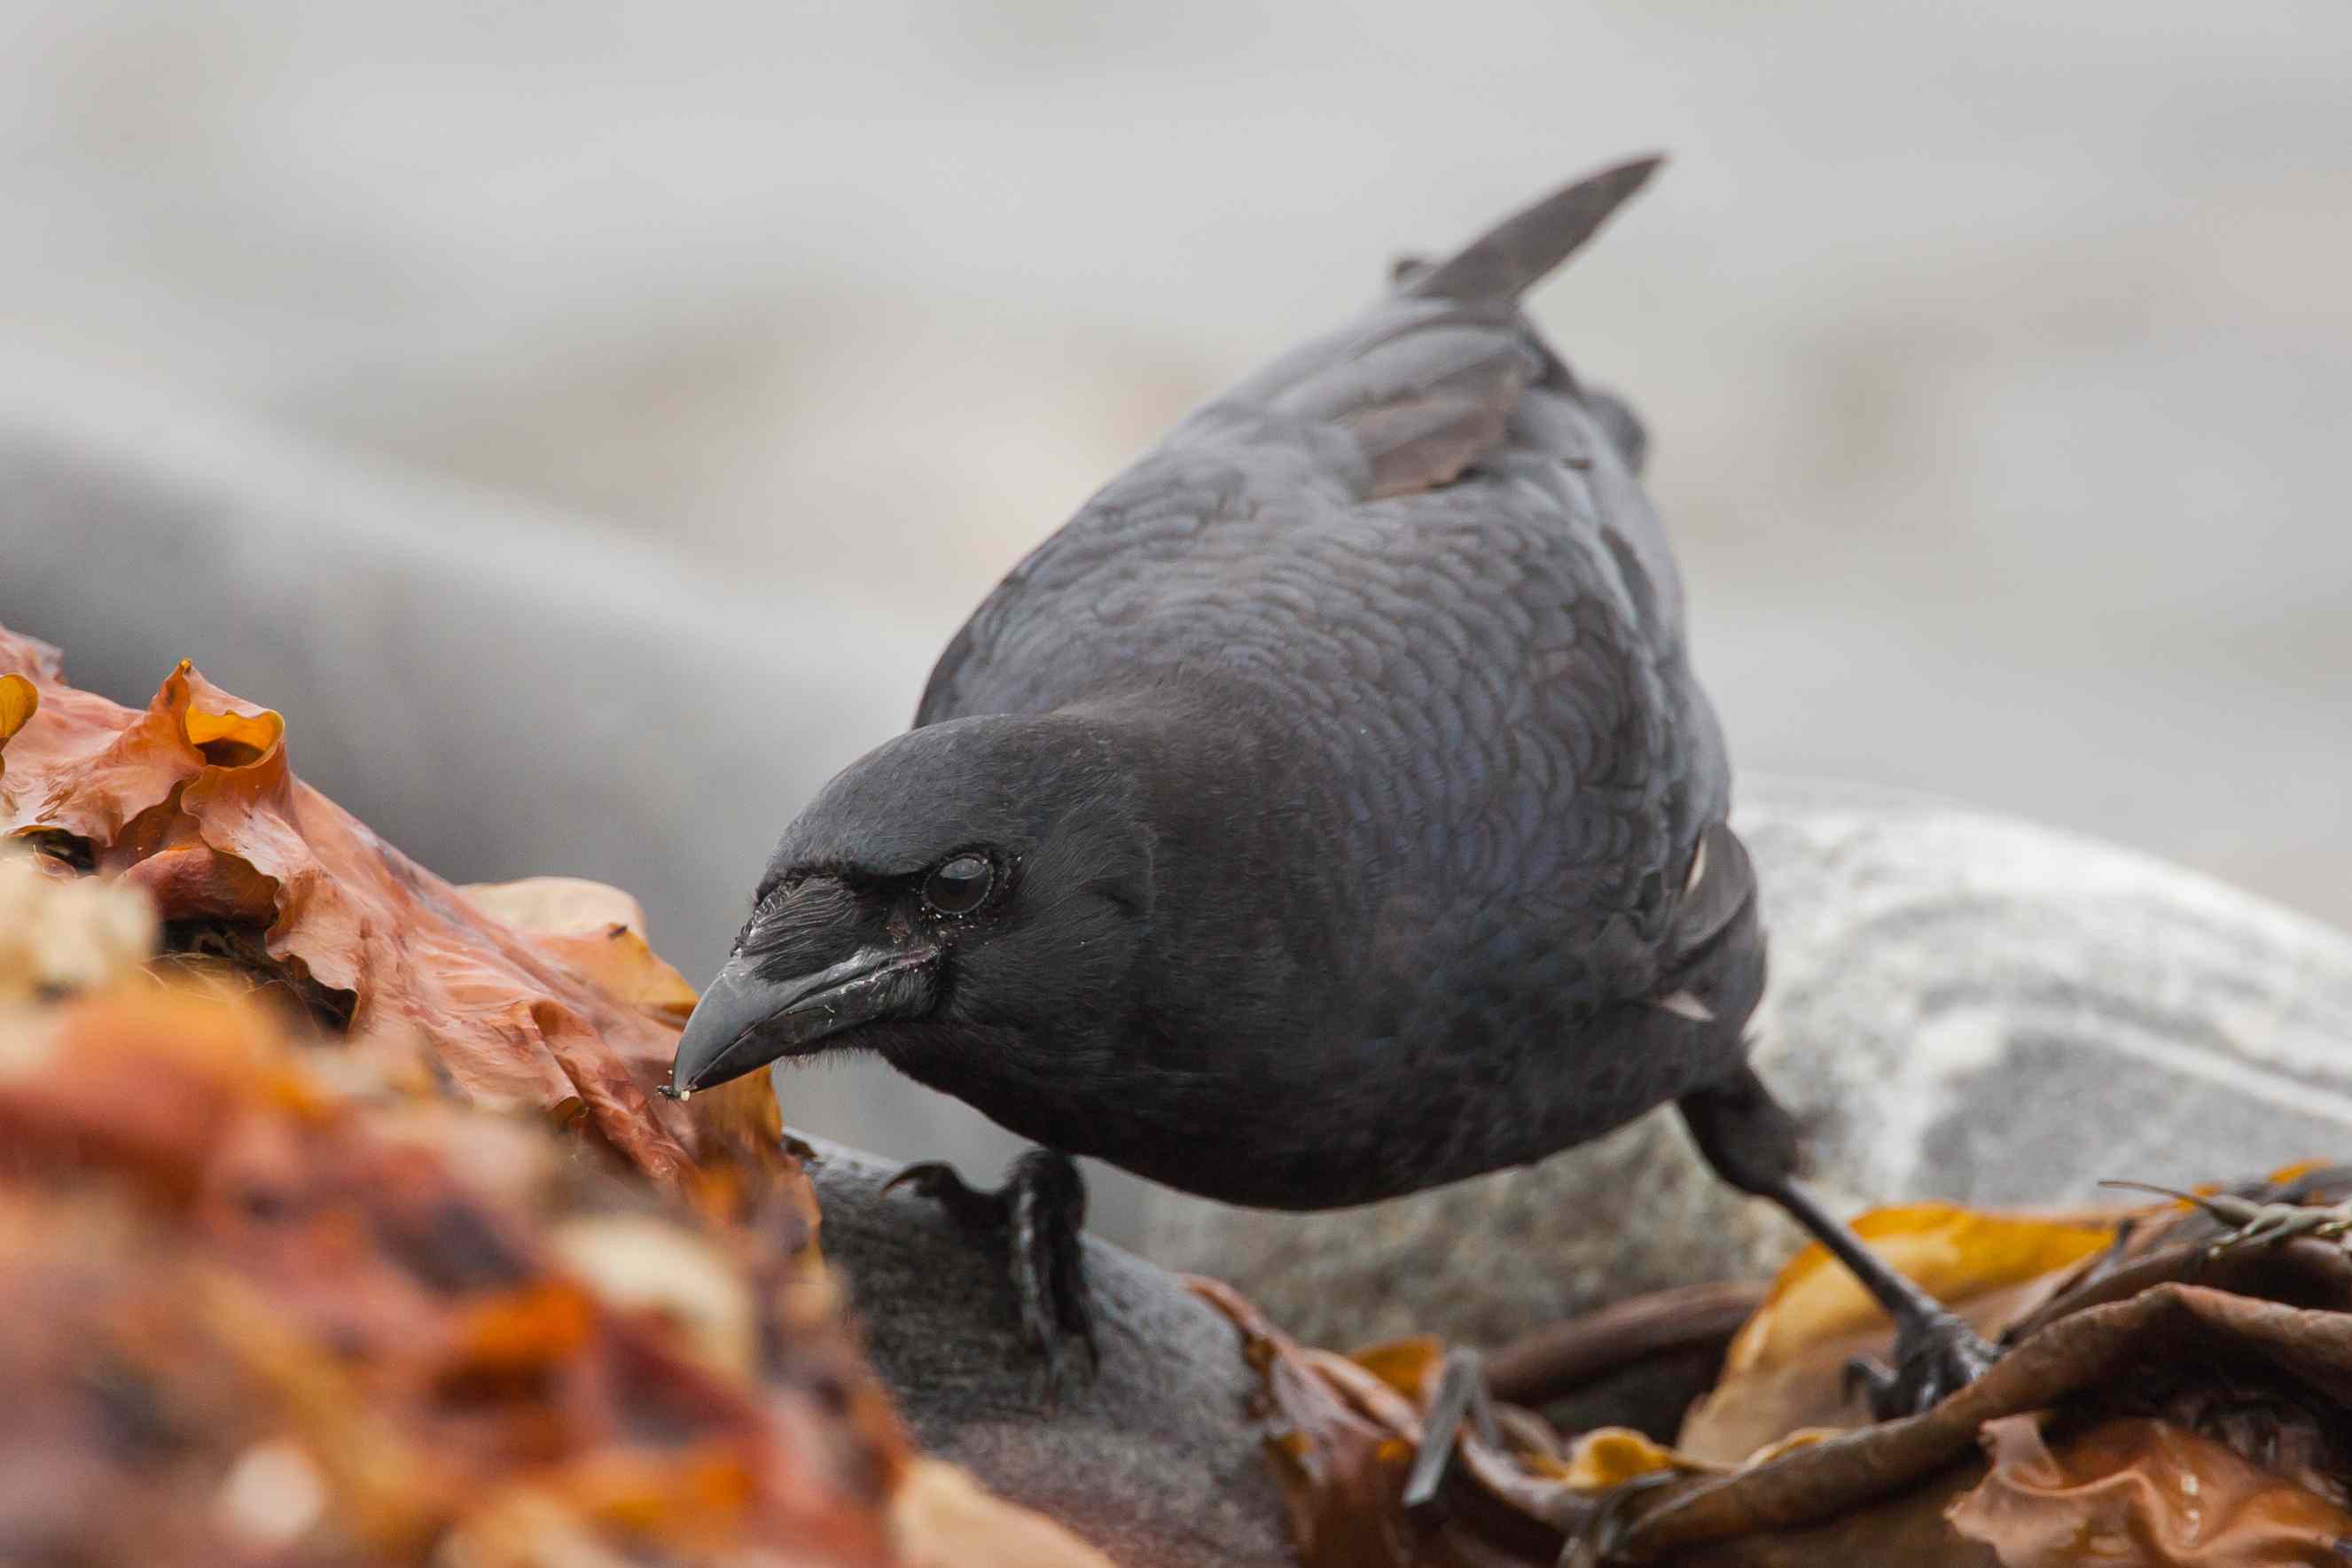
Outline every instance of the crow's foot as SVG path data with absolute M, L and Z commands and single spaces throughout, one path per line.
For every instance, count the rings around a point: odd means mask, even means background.
M 1892 1367 L 1874 1357 L 1855 1357 L 1845 1366 L 1845 1386 L 1850 1395 L 1858 1384 L 1866 1389 L 1874 1418 L 1883 1420 L 1921 1413 L 1977 1379 L 1999 1359 L 2000 1351 L 1871 1249 L 1852 1228 L 1828 1213 L 1802 1185 L 1786 1180 L 1769 1193 L 1844 1266 L 1894 1319 L 1896 1330 Z
M 1997 1360 L 2000 1353 L 1958 1316 L 1940 1309 L 1902 1314 L 1898 1319 L 1892 1367 L 1874 1357 L 1855 1357 L 1845 1364 L 1845 1385 L 1850 1394 L 1858 1383 L 1865 1388 L 1874 1417 L 1882 1421 L 1924 1412 L 1983 1375 Z
M 1046 1396 L 1050 1402 L 1085 1386 L 1100 1365 L 1080 1239 L 1086 1207 L 1084 1180 L 1067 1155 L 1035 1148 L 1015 1159 L 1004 1186 L 992 1192 L 971 1188 L 945 1163 L 927 1162 L 904 1167 L 887 1184 L 885 1191 L 904 1186 L 939 1204 L 958 1225 L 998 1241 L 1005 1249 L 1004 1260 L 1023 1333 L 1044 1361 Z

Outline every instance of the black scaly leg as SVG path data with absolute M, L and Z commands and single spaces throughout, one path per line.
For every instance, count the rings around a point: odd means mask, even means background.
M 1013 1163 L 1004 1186 L 992 1192 L 970 1188 L 951 1166 L 937 1161 L 908 1166 L 890 1179 L 885 1191 L 903 1186 L 940 1205 L 959 1226 L 1002 1242 L 1023 1333 L 1045 1361 L 1049 1396 L 1056 1396 L 1083 1385 L 1100 1366 L 1080 1241 L 1087 1201 L 1083 1177 L 1066 1155 L 1042 1148 L 1026 1151 Z M 1081 1374 L 1073 1343 L 1083 1350 L 1085 1367 Z
M 1685 1097 L 1678 1104 L 1704 1156 L 1717 1174 L 1736 1187 L 1778 1203 L 1847 1268 L 1894 1318 L 1896 1327 L 1893 1366 L 1859 1359 L 1847 1369 L 1867 1385 L 1873 1414 L 1880 1420 L 1919 1413 L 1982 1375 L 1999 1356 L 1996 1350 L 1927 1293 L 1876 1256 L 1849 1227 L 1831 1216 L 1795 1177 L 1801 1145 L 1797 1123 L 1772 1098 L 1751 1069 L 1743 1069 L 1738 1078 Z

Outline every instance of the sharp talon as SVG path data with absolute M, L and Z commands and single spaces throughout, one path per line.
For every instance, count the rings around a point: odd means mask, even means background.
M 1982 1375 L 1998 1359 L 2000 1352 L 1981 1339 L 1970 1326 L 1949 1312 L 1939 1309 L 1899 1320 L 1892 1369 L 1859 1358 L 1848 1364 L 1849 1376 L 1861 1365 L 1874 1418 L 1886 1420 L 1923 1413 Z
M 1003 1251 L 1021 1332 L 1044 1362 L 1040 1403 L 1057 1406 L 1063 1395 L 1082 1389 L 1100 1368 L 1100 1356 L 1086 1278 L 1080 1230 L 1087 1203 L 1083 1179 L 1069 1158 L 1049 1150 L 1032 1150 L 1014 1161 L 1004 1186 L 993 1192 L 975 1191 L 945 1162 L 925 1162 L 902 1168 L 885 1184 L 885 1193 L 903 1186 L 939 1204 L 957 1225 L 993 1239 Z
M 1884 1362 L 1874 1356 L 1857 1355 L 1848 1359 L 1843 1364 L 1841 1375 L 1841 1393 L 1843 1399 L 1851 1401 L 1861 1394 L 1874 1409 L 1891 1393 L 1897 1380 L 1895 1372 Z
M 952 1167 L 941 1162 L 923 1162 L 904 1166 L 884 1184 L 882 1192 L 887 1195 L 905 1186 L 910 1186 L 921 1196 L 931 1197 L 933 1186 L 943 1181 L 960 1188 L 964 1185 Z
M 885 1184 L 884 1194 L 904 1186 L 924 1199 L 938 1204 L 958 1226 L 976 1233 L 990 1234 L 1001 1228 L 1006 1222 L 1006 1194 L 976 1190 L 966 1184 L 950 1165 L 940 1162 L 923 1162 L 902 1168 Z

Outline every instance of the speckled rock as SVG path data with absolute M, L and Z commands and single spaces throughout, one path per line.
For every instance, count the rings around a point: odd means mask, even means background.
M 1292 1564 L 1286 1522 L 1251 1399 L 1256 1385 L 1230 1323 L 1165 1271 L 1089 1237 L 1086 1261 L 1097 1311 L 1098 1375 L 1085 1390 L 1048 1405 L 1035 1358 L 1019 1336 L 1011 1289 L 994 1249 L 951 1225 L 936 1206 L 906 1192 L 885 1196 L 880 1189 L 895 1167 L 836 1145 L 818 1142 L 824 1249 L 848 1281 L 874 1362 L 926 1450 L 966 1466 L 1000 1494 L 1059 1519 L 1121 1563 L 1171 1568 Z
M 1932 800 L 1826 785 L 1748 779 L 1737 820 L 1760 869 L 1774 974 L 1757 1021 L 1759 1063 L 1780 1094 L 1812 1124 L 1815 1180 L 1840 1207 L 1929 1197 L 1999 1205 L 2081 1200 L 2108 1176 L 2175 1183 L 2259 1173 L 2306 1156 L 2352 1157 L 2352 938 L 2141 853 Z M 1711 1180 L 1671 1112 L 1541 1164 L 1366 1208 L 1306 1217 L 1244 1211 L 1155 1194 L 1143 1249 L 1166 1263 L 1229 1278 L 1297 1334 L 1339 1346 L 1422 1329 L 1490 1343 L 1567 1313 L 1669 1283 L 1767 1272 L 1798 1240 L 1778 1212 Z

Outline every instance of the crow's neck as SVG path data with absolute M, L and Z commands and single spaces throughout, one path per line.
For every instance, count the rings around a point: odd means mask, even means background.
M 1160 689 L 1070 707 L 1098 728 L 1132 784 L 1153 845 L 1153 894 L 1141 988 L 1151 1049 L 1178 1067 L 1200 1053 L 1294 1049 L 1332 1019 L 1347 948 L 1361 915 L 1339 799 L 1316 762 L 1243 691 Z

